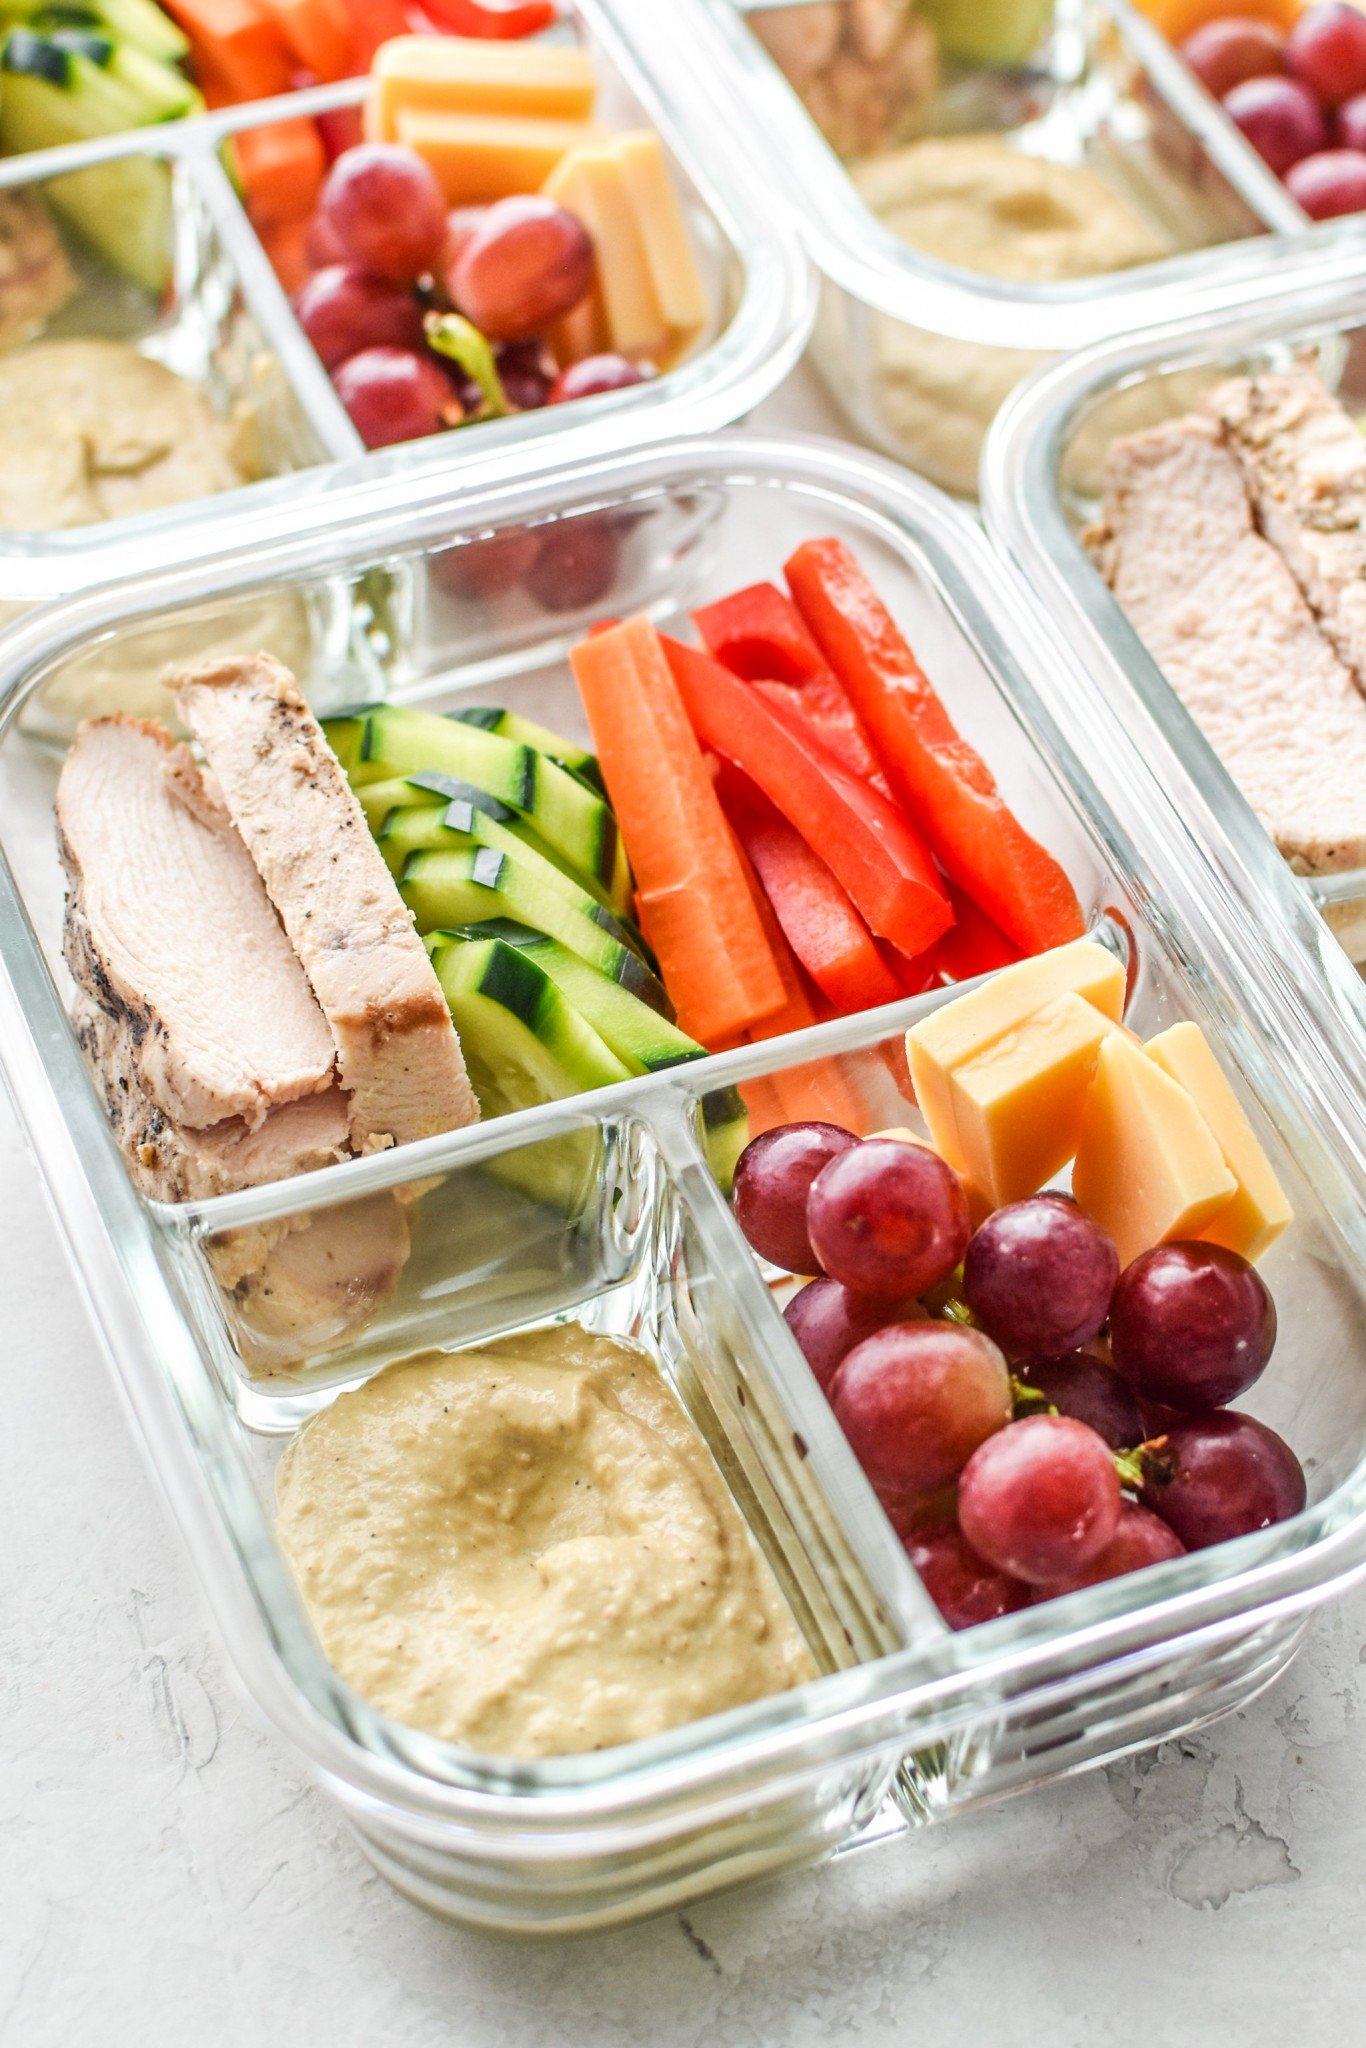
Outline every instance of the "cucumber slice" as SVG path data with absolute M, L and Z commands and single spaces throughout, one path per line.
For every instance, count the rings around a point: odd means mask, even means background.
M 706 1050 L 653 1010 L 556 940 L 526 926 L 502 921 L 462 927 L 457 932 L 434 932 L 426 941 L 435 961 L 448 943 L 495 938 L 532 958 L 633 1074 L 643 1075 L 706 1056 Z
M 609 909 L 608 892 L 595 877 L 587 876 L 542 839 L 523 817 L 497 798 L 456 777 L 434 773 L 421 773 L 362 786 L 355 792 L 373 832 L 378 836 L 392 812 L 416 808 L 439 812 L 456 803 L 471 805 L 493 820 L 508 827 L 522 843 Z M 648 958 L 643 940 L 632 924 L 632 944 Z
M 141 104 L 120 81 L 82 55 L 26 30 L 12 30 L 0 55 L 0 153 L 17 154 L 119 132 L 142 124 Z M 170 281 L 172 238 L 171 180 L 167 164 L 149 157 L 131 156 L 48 180 L 44 196 L 84 239 L 133 281 L 158 297 Z
M 374 706 L 365 706 L 353 711 L 321 719 L 321 729 L 349 780 L 359 763 L 367 716 Z
M 602 883 L 614 910 L 629 908 L 632 880 L 610 807 L 554 761 L 532 748 L 455 720 L 403 707 L 381 707 L 367 714 L 358 763 L 351 773 L 356 785 L 428 770 L 449 774 L 484 790 L 523 815 L 544 841 L 577 869 Z
M 145 111 L 139 126 L 188 117 L 203 110 L 203 97 L 181 72 L 151 56 L 131 43 L 115 43 L 109 70 L 112 76 L 136 95 Z
M 534 722 L 501 707 L 472 707 L 451 712 L 448 717 L 534 748 L 547 755 L 600 795 L 607 795 L 598 761 L 595 755 Z
M 398 879 L 410 855 L 422 851 L 459 850 L 484 845 L 517 858 L 530 875 L 535 874 L 537 887 L 553 893 L 579 914 L 586 896 L 575 880 L 528 847 L 520 835 L 471 802 L 459 798 L 446 807 L 415 807 L 389 813 L 376 841 L 390 871 Z M 639 934 L 593 898 L 592 909 L 595 923 L 648 964 Z
M 729 1087 L 704 1096 L 701 1103 L 703 1142 L 713 1174 L 726 1196 L 731 1192 L 736 1164 L 749 1139 L 749 1122 L 743 1099 L 737 1088 Z
M 496 939 L 448 944 L 435 961 L 437 975 L 448 1001 L 474 1089 L 485 1117 L 539 1105 L 629 1078 L 628 1069 L 529 955 Z
M 191 54 L 189 41 L 176 24 L 153 0 L 93 0 L 99 15 L 120 42 L 134 47 L 164 65 L 174 65 L 185 60 Z
M 542 884 L 543 871 L 521 858 L 484 845 L 453 851 L 418 851 L 409 856 L 399 880 L 400 893 L 414 913 L 420 932 L 504 918 L 542 930 L 665 1016 L 669 1001 L 660 983 L 635 952 L 602 927 L 602 907 L 584 893 L 572 902 Z

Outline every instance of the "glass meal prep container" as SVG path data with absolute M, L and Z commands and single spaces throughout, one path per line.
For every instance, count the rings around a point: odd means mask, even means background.
M 284 519 L 204 561 L 75 598 L 11 627 L 0 647 L 0 1062 L 122 1393 L 201 1576 L 232 1668 L 258 1709 L 344 1810 L 379 1869 L 432 1910 L 500 1931 L 559 1932 L 598 1927 L 848 1848 L 1173 1735 L 1248 1699 L 1286 1664 L 1315 1605 L 1366 1565 L 1366 1374 L 1361 1369 L 1366 1231 L 1359 1102 L 1339 1097 L 1265 992 L 1267 920 L 1253 942 L 1211 866 L 1188 860 L 1160 767 L 1120 729 L 1094 737 L 1082 716 L 1087 680 L 1022 583 L 967 516 L 879 459 L 831 444 L 739 434 L 681 440 L 412 503 L 406 487 L 327 501 L 307 532 Z M 1209 1030 L 1297 1211 L 1263 1269 L 1280 1310 L 1281 1344 L 1253 1404 L 1305 1460 L 1311 1505 L 1291 1523 L 954 1635 L 941 1623 L 798 1352 L 723 1192 L 738 1140 L 736 1087 L 764 1074 L 834 1065 L 875 1129 L 910 1119 L 901 1034 L 951 989 L 296 1179 L 177 1208 L 135 1194 L 66 1017 L 60 957 L 62 885 L 52 834 L 56 755 L 24 736 L 24 705 L 103 643 L 173 642 L 177 621 L 206 607 L 251 631 L 263 595 L 341 582 L 353 595 L 348 633 L 320 635 L 298 668 L 319 710 L 375 694 L 441 708 L 492 700 L 581 736 L 585 732 L 564 650 L 597 614 L 645 608 L 661 620 L 775 566 L 803 539 L 831 533 L 848 541 L 915 644 L 959 728 L 987 754 L 1009 804 L 1067 866 L 1094 934 L 1132 962 L 1131 1022 L 1146 1034 L 1188 1016 Z M 701 1433 L 796 1617 L 821 1676 L 798 1689 L 626 1747 L 549 1762 L 508 1764 L 387 1720 L 341 1682 L 322 1656 L 272 1533 L 273 1470 L 303 1419 L 392 1359 L 569 1318 L 647 1343 Z M 220 1280 L 242 1234 L 262 1228 L 321 1234 L 368 1319 L 265 1332 Z M 477 596 L 479 553 L 533 527 L 541 540 L 616 534 L 611 576 L 579 614 L 552 624 L 513 595 Z M 400 1188 L 412 1222 L 406 1257 L 377 1285 L 374 1255 Z M 1288 922 L 1271 936 L 1293 972 L 1303 936 Z
M 831 394 L 860 436 L 961 496 L 974 497 L 981 440 L 991 416 L 1016 382 L 1048 357 L 1182 309 L 1219 271 L 1211 248 L 1269 229 L 1294 233 L 1305 225 L 1301 210 L 1154 28 L 1120 0 L 795 0 L 691 0 L 705 62 L 732 90 L 737 128 L 751 144 L 756 171 L 782 164 L 781 197 L 824 281 L 812 353 Z M 1098 203 L 1094 179 L 1118 214 L 1101 229 L 1088 221 Z M 920 240 L 914 248 L 893 231 L 898 220 Z M 1120 246 L 1132 267 L 1114 268 Z
M 544 460 L 550 446 L 599 452 L 683 429 L 710 430 L 742 415 L 778 383 L 804 347 L 814 294 L 797 238 L 775 221 L 737 159 L 711 99 L 690 87 L 691 71 L 675 61 L 668 11 L 643 36 L 626 0 L 577 0 L 553 35 L 578 37 L 596 60 L 607 125 L 652 127 L 666 144 L 713 308 L 712 325 L 675 369 L 628 390 L 522 414 L 368 454 L 300 327 L 239 199 L 223 155 L 235 133 L 362 102 L 369 81 L 356 79 L 87 143 L 0 159 L 0 209 L 16 194 L 54 195 L 67 206 L 50 208 L 75 274 L 75 291 L 48 326 L 29 321 L 41 338 L 114 338 L 192 381 L 229 423 L 245 473 L 264 481 L 135 515 L 55 530 L 0 532 L 0 615 L 211 546 L 204 533 L 223 520 L 248 521 L 256 508 L 290 506 L 303 525 L 332 491 L 370 477 L 421 477 L 448 468 L 470 479 L 485 462 L 506 470 Z M 126 281 L 63 221 L 113 204 L 147 209 L 140 259 L 151 285 L 163 270 L 170 281 L 161 293 Z M 120 178 L 113 197 L 90 180 Z
M 1328 227 L 1308 230 L 1298 250 L 1251 251 L 1237 300 L 1218 315 L 1171 319 L 1053 366 L 1020 390 L 991 432 L 983 465 L 984 509 L 992 535 L 1017 561 L 1084 662 L 1094 683 L 1089 716 L 1109 714 L 1125 724 L 1142 750 L 1167 749 L 1191 835 L 1231 851 L 1222 878 L 1254 917 L 1294 929 L 1313 959 L 1328 999 L 1317 1035 L 1350 1074 L 1360 1069 L 1360 1032 L 1366 1011 L 1359 965 L 1366 960 L 1366 869 L 1299 876 L 1293 873 L 1088 557 L 1079 536 L 1100 505 L 1093 454 L 1133 425 L 1136 399 L 1146 426 L 1186 413 L 1224 376 L 1309 364 L 1353 415 L 1366 412 L 1362 338 L 1366 331 L 1366 255 L 1357 236 Z

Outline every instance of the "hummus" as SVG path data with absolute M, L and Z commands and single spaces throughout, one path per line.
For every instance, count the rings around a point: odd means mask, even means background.
M 240 445 L 241 424 L 220 414 L 201 388 L 123 342 L 105 339 L 60 339 L 37 341 L 0 358 L 0 530 L 31 532 L 71 528 L 147 512 L 232 489 L 253 479 Z
M 1173 247 L 1099 171 L 1024 154 L 994 134 L 967 134 L 926 139 L 851 167 L 851 174 L 864 201 L 894 235 L 929 257 L 975 273 L 1023 283 L 1059 282 L 1128 267 L 1169 255 Z M 937 481 L 964 496 L 975 492 L 982 440 L 993 417 L 1016 384 L 1047 360 L 1046 355 L 950 339 L 876 314 L 871 344 L 875 410 L 910 461 Z M 842 341 L 831 348 L 831 376 L 848 377 L 848 350 Z
M 426 1353 L 389 1368 L 309 1422 L 278 1469 L 278 1534 L 323 1647 L 341 1678 L 392 1718 L 484 1752 L 531 1759 L 608 1748 L 789 1688 L 815 1674 L 797 1628 L 704 1443 L 644 1349 L 570 1325 L 517 1336 L 468 1353 Z

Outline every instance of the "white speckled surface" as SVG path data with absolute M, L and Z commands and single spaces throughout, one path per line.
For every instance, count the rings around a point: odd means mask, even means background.
M 1091 2048 L 1097 2041 L 1165 2048 L 1351 2044 L 1364 2038 L 1366 1877 L 1360 1816 L 1366 1791 L 1366 1592 L 1325 1613 L 1287 1677 L 1249 1709 L 1178 1745 L 809 1875 L 721 1899 L 635 1930 L 568 1946 L 512 1946 L 439 1925 L 402 1901 L 372 1872 L 341 1824 L 243 1710 L 223 1676 L 196 1593 L 123 1420 L 9 1110 L 0 1103 L 0 1241 L 7 1292 L 0 1526 L 0 2042 L 12 2048 L 438 2048 L 539 2048 L 548 2043 L 614 2048 L 808 2048 L 830 2040 L 953 2048 Z M 774 425 L 817 419 L 805 392 L 767 409 Z

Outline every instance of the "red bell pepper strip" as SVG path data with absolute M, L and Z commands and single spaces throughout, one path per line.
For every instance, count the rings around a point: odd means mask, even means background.
M 933 860 L 909 821 L 885 799 L 849 774 L 838 760 L 705 653 L 661 635 L 668 664 L 697 739 L 746 774 L 826 860 L 873 931 L 913 957 L 935 941 L 952 921 L 952 912 Z
M 791 599 L 771 583 L 758 583 L 693 612 L 692 619 L 708 652 L 732 673 L 746 680 L 767 679 L 800 686 L 822 675 L 830 676 L 829 666 Z
M 827 674 L 801 686 L 766 680 L 754 681 L 752 688 L 783 715 L 821 743 L 851 773 L 864 780 L 890 801 L 895 801 L 877 757 L 849 699 L 834 678 Z
M 879 952 L 876 941 L 836 877 L 802 837 L 738 771 L 726 767 L 717 786 L 723 807 L 755 872 L 786 939 L 800 963 L 839 1014 L 849 1014 L 900 1000 L 905 991 Z
M 939 962 L 945 974 L 955 981 L 965 981 L 1014 963 L 1022 957 L 1021 952 L 963 890 L 950 882 L 948 891 L 956 922 L 938 943 Z
M 847 546 L 835 538 L 804 543 L 785 567 L 798 608 L 866 727 L 894 791 L 924 831 L 942 867 L 1011 940 L 1031 954 L 1080 936 L 1085 926 L 1075 892 L 1058 862 L 1026 833 L 1003 800 L 988 767 L 957 732 L 906 641 Z
M 442 28 L 461 36 L 486 39 L 517 39 L 539 33 L 553 24 L 558 19 L 558 9 L 553 0 L 421 0 L 422 9 Z
M 682 1028 L 704 1045 L 738 1039 L 755 1024 L 783 1009 L 789 997 L 753 900 L 749 881 L 655 631 L 645 618 L 634 618 L 575 647 L 571 662 L 599 754 L 603 775 L 635 875 L 644 919 Z

